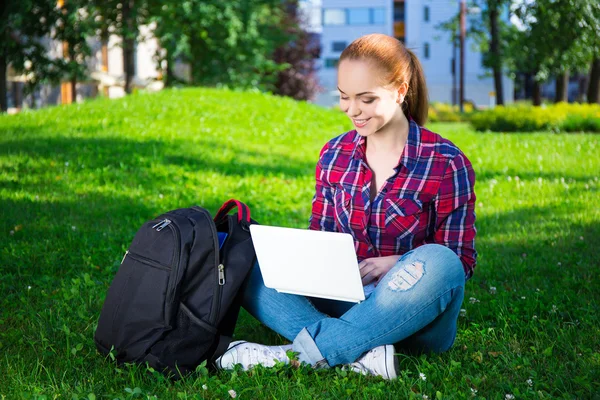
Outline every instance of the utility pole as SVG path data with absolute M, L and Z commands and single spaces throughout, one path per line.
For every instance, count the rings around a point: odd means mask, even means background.
M 464 80 L 465 76 L 465 48 L 466 26 L 466 0 L 460 0 L 460 41 L 460 72 L 459 105 L 459 109 L 461 113 L 464 111 L 464 96 L 465 84 Z

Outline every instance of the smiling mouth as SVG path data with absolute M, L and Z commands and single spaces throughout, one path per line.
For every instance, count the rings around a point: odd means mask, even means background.
M 357 127 L 363 127 L 367 124 L 370 119 L 371 118 L 366 118 L 368 119 L 353 119 L 354 125 Z

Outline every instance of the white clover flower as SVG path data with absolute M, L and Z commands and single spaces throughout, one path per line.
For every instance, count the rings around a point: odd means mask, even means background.
M 496 294 L 497 290 L 497 288 L 493 286 L 492 285 L 489 289 L 490 293 L 492 294 Z
M 530 387 L 533 386 L 533 382 L 532 379 L 528 379 L 526 382 Z
M 520 180 L 519 176 L 515 176 L 515 180 L 518 181 Z
M 505 397 L 506 400 L 511 400 L 515 399 L 515 396 L 512 394 L 506 394 Z
M 534 320 L 538 319 L 538 316 L 537 315 L 533 315 L 532 318 Z
M 509 182 L 512 181 L 512 177 L 510 176 L 508 176 L 507 179 Z
M 203 384 L 202 387 L 203 390 L 207 390 L 208 388 L 209 387 L 205 384 Z
M 422 397 L 424 400 L 428 400 L 430 398 L 425 394 L 423 394 Z
M 521 299 L 524 300 L 527 298 L 525 296 L 521 296 Z
M 162 194 L 163 193 L 159 194 L 159 198 L 161 199 L 165 196 Z
M 231 397 L 232 398 L 236 398 L 237 396 L 237 394 L 235 390 L 232 389 L 228 391 L 228 392 Z
M 480 301 L 474 297 L 470 297 L 469 302 L 472 304 L 479 303 Z
M 27 289 L 30 290 L 33 288 L 31 286 L 27 286 Z
M 69 162 L 67 162 L 69 161 L 65 162 L 65 166 L 68 167 L 69 166 Z
M 583 241 L 585 239 L 583 238 L 585 237 L 581 236 L 578 238 Z
M 477 392 L 478 392 L 477 389 L 471 388 L 471 394 L 473 397 L 476 396 Z
M 421 380 L 426 381 L 426 379 L 427 379 L 425 374 L 423 373 L 419 373 L 419 376 Z
M 466 309 L 460 309 L 460 314 L 458 314 L 462 317 L 465 317 L 466 315 Z
M 552 305 L 552 309 L 551 311 L 552 313 L 556 313 L 558 309 L 556 306 L 557 305 Z
M 13 234 L 14 236 L 15 231 L 14 230 L 10 230 L 9 234 L 12 236 Z
M 72 226 L 71 229 L 74 231 L 77 229 L 76 226 Z

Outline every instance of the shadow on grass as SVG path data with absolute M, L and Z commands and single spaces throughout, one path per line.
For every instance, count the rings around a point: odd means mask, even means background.
M 282 154 L 275 154 L 267 149 L 263 152 L 248 150 L 239 145 L 221 144 L 211 141 L 191 143 L 181 140 L 171 142 L 156 140 L 131 140 L 120 138 L 46 138 L 40 137 L 3 142 L 1 147 L 0 154 L 26 155 L 29 160 L 45 159 L 63 166 L 66 162 L 75 167 L 83 165 L 87 168 L 95 169 L 111 167 L 122 169 L 132 169 L 160 164 L 167 166 L 172 165 L 183 167 L 191 172 L 214 171 L 225 175 L 236 176 L 259 175 L 265 176 L 282 174 L 291 177 L 313 176 L 316 163 L 304 162 Z

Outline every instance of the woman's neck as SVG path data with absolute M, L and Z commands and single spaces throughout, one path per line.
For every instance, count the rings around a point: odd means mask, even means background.
M 401 110 L 400 110 L 389 123 L 385 125 L 382 129 L 367 137 L 367 147 L 371 153 L 372 152 L 401 153 L 407 141 L 409 129 L 409 121 Z

